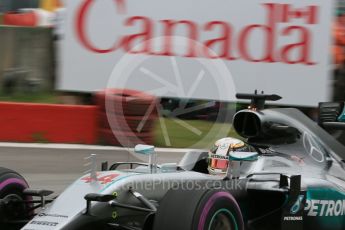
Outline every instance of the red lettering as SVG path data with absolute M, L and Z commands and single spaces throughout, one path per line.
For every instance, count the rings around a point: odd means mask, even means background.
M 294 9 L 292 5 L 290 4 L 279 4 L 281 7 L 282 15 L 281 13 L 282 18 L 281 21 L 284 22 L 289 22 L 294 19 L 305 19 L 306 23 L 311 24 L 316 24 L 318 20 L 318 7 L 316 6 L 309 6 L 304 9 L 303 8 L 299 9 Z
M 143 27 L 142 25 L 143 30 L 142 32 L 137 34 L 125 36 L 123 40 L 123 47 L 125 51 L 133 54 L 144 53 L 149 53 L 151 49 L 151 41 L 150 41 L 152 37 L 152 28 L 153 26 L 151 21 L 149 18 L 141 16 L 135 16 L 137 17 L 132 17 L 126 20 L 125 23 L 126 26 L 133 26 L 133 25 L 136 21 L 141 22 L 142 22 Z M 141 40 L 142 47 L 138 50 L 133 50 L 135 43 L 136 40 Z
M 268 14 L 267 25 L 261 25 L 257 24 L 251 25 L 247 27 L 240 33 L 239 40 L 239 51 L 243 59 L 253 62 L 275 62 L 274 53 L 276 41 L 276 25 L 275 27 L 276 16 L 275 14 L 276 4 L 264 4 L 267 8 L 269 13 Z M 263 49 L 266 53 L 263 58 L 258 58 L 256 59 L 250 56 L 248 49 L 249 44 L 248 40 L 250 36 L 250 33 L 256 29 L 261 29 L 266 35 L 266 39 L 263 45 Z
M 112 48 L 104 49 L 98 48 L 92 44 L 86 34 L 85 27 L 86 29 L 86 18 L 88 13 L 91 6 L 94 2 L 94 0 L 85 0 L 83 4 L 81 6 L 77 14 L 76 25 L 77 37 L 85 48 L 91 51 L 98 53 L 108 53 L 113 51 L 117 49 L 118 45 L 115 43 Z M 117 3 L 119 1 L 115 0 L 116 4 Z
M 162 20 L 161 22 L 163 23 L 164 27 L 164 42 L 163 46 L 164 50 L 161 54 L 157 54 L 160 55 L 172 56 L 176 55 L 173 52 L 172 47 L 173 49 L 172 38 L 174 29 L 178 24 L 182 24 L 187 26 L 187 31 L 189 40 L 188 44 L 187 53 L 184 57 L 197 57 L 197 49 L 196 42 L 198 39 L 198 31 L 197 24 L 191 21 L 185 20 L 178 21 L 170 20 Z
M 266 15 L 266 21 L 261 24 L 253 24 L 239 29 L 239 34 L 235 34 L 235 30 L 231 23 L 226 21 L 211 21 L 201 25 L 189 20 L 174 20 L 172 19 L 162 20 L 158 22 L 146 16 L 128 16 L 124 21 L 123 27 L 129 27 L 140 26 L 138 33 L 123 35 L 110 48 L 100 48 L 93 44 L 87 33 L 87 24 L 88 14 L 95 0 L 83 0 L 81 5 L 77 12 L 75 24 L 77 38 L 83 47 L 92 52 L 104 54 L 109 53 L 121 48 L 126 52 L 133 54 L 162 55 L 166 56 L 201 57 L 214 59 L 219 58 L 226 60 L 233 60 L 240 59 L 252 62 L 264 62 L 268 63 L 281 62 L 289 64 L 296 64 L 315 65 L 311 58 L 312 31 L 311 27 L 318 22 L 318 6 L 309 6 L 302 8 L 296 8 L 290 4 L 277 4 L 273 3 L 263 4 Z M 156 36 L 163 36 L 163 40 L 158 41 L 161 46 L 160 51 L 154 51 L 152 40 L 155 36 L 154 32 L 155 26 L 162 26 L 163 33 Z M 177 50 L 173 38 L 180 33 L 182 29 L 187 38 L 185 50 Z M 300 34 L 297 42 L 278 47 L 278 36 L 291 36 L 296 33 Z M 261 54 L 254 54 L 250 44 L 258 32 L 263 38 L 258 40 L 263 44 L 255 44 Z M 215 35 L 209 39 L 201 42 L 203 46 L 198 45 L 200 33 L 214 32 L 217 31 L 217 35 Z M 126 0 L 114 0 L 118 14 L 124 13 Z M 285 25 L 286 21 L 290 23 L 297 19 L 306 23 L 308 27 Z
M 120 14 L 124 14 L 126 10 L 126 7 L 125 0 L 115 0 L 116 2 L 116 4 L 118 9 L 118 13 Z
M 310 56 L 311 48 L 310 50 L 311 40 L 311 34 L 310 34 L 308 29 L 304 27 L 300 26 L 290 26 L 283 30 L 282 34 L 285 36 L 290 34 L 295 31 L 300 33 L 300 42 L 292 44 L 287 45 L 282 48 L 281 55 L 282 61 L 289 64 L 293 64 L 302 63 L 308 65 L 315 65 L 315 62 L 310 61 Z M 294 51 L 298 53 L 297 57 L 293 60 L 291 53 Z
M 214 27 L 218 26 L 221 30 L 221 34 L 223 34 L 218 38 L 213 39 L 205 41 L 204 43 L 203 52 L 206 58 L 221 58 L 229 60 L 232 60 L 237 59 L 231 56 L 232 45 L 231 42 L 232 30 L 231 26 L 227 23 L 222 21 L 213 21 L 208 23 L 207 23 L 204 28 L 207 32 L 208 31 L 212 30 Z M 218 43 L 220 46 L 220 50 L 223 51 L 219 54 L 214 55 L 213 52 L 209 53 L 213 46 L 217 45 Z

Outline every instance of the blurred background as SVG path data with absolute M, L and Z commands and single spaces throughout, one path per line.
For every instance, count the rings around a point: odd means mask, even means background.
M 206 148 L 214 141 L 226 135 L 236 135 L 231 128 L 231 117 L 239 109 L 245 108 L 247 104 L 216 101 L 169 98 L 154 98 L 147 99 L 147 95 L 142 95 L 137 92 L 127 92 L 117 91 L 112 93 L 118 97 L 111 99 L 114 103 L 121 102 L 128 110 L 120 114 L 114 112 L 113 116 L 105 115 L 104 101 L 105 97 L 103 92 L 96 94 L 77 92 L 56 91 L 56 83 L 58 76 L 58 44 L 64 35 L 63 24 L 65 17 L 65 1 L 59 0 L 0 0 L 0 141 L 21 142 L 96 144 L 109 145 L 130 146 L 138 142 L 142 142 L 163 147 L 187 147 Z M 333 46 L 329 48 L 329 53 L 333 58 L 332 70 L 333 80 L 332 99 L 336 101 L 345 101 L 345 0 L 339 0 L 334 15 L 332 30 Z M 309 107 L 299 107 L 302 111 L 317 122 L 317 108 Z M 128 95 L 135 99 L 129 102 L 124 99 Z M 147 112 L 151 104 L 155 104 L 155 108 Z M 117 119 L 116 125 L 112 125 L 112 119 Z M 222 127 L 227 127 L 221 132 Z M 339 135 L 340 140 L 344 138 Z

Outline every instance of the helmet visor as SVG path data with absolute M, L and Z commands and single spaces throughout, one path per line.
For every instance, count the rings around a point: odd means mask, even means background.
M 209 162 L 209 168 L 215 172 L 222 173 L 226 173 L 228 166 L 229 163 L 228 160 L 220 159 L 211 158 Z

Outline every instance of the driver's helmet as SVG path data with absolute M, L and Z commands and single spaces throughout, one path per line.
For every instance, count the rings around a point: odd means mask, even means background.
M 208 169 L 209 173 L 213 175 L 221 174 L 225 174 L 227 171 L 228 167 L 231 167 L 229 163 L 229 156 L 230 152 L 249 152 L 251 151 L 251 147 L 246 144 L 242 141 L 238 139 L 229 137 L 225 138 L 223 138 L 215 142 L 214 146 L 209 150 L 209 154 Z

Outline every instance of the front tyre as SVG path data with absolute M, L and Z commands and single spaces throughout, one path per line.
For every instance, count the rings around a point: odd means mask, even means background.
M 5 168 L 0 167 L 0 229 L 18 229 L 24 224 L 17 222 L 28 219 L 29 214 L 28 205 L 25 204 L 24 201 L 31 199 L 23 195 L 23 191 L 29 187 L 28 184 L 22 176 L 16 172 L 12 170 Z
M 239 207 L 234 197 L 229 192 L 222 190 L 215 189 L 213 190 L 187 191 L 179 190 L 175 191 L 173 190 L 169 191 L 162 201 L 155 218 L 154 230 L 164 229 L 167 230 L 177 230 L 175 229 L 184 230 L 243 230 L 244 228 L 243 218 Z

